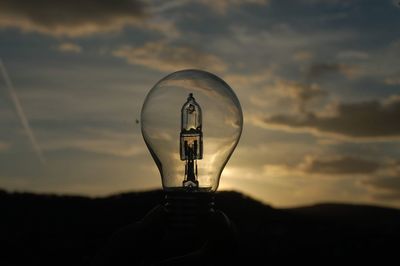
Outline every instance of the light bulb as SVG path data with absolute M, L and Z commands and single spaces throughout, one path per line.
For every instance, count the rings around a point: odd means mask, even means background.
M 243 124 L 243 116 L 239 100 L 230 86 L 221 79 L 213 74 L 198 70 L 182 70 L 171 74 L 160 80 L 149 92 L 144 102 L 141 113 L 141 129 L 144 140 L 160 172 L 163 188 L 167 191 L 189 191 L 212 192 L 217 190 L 221 174 L 240 138 Z

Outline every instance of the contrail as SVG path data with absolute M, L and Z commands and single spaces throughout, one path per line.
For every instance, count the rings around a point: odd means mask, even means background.
M 7 88 L 11 98 L 14 104 L 17 114 L 22 125 L 24 130 L 28 136 L 34 151 L 37 155 L 41 163 L 44 164 L 46 163 L 46 160 L 40 147 L 30 126 L 27 118 L 18 97 L 11 80 L 1 58 L 0 59 L 0 69 L 2 73 Z

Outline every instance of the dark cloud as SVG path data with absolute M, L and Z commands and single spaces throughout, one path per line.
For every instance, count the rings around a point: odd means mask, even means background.
M 323 75 L 336 74 L 341 74 L 347 77 L 348 78 L 353 78 L 360 74 L 360 71 L 358 67 L 352 65 L 333 63 L 315 63 L 310 66 L 307 71 L 306 75 L 307 79 L 315 79 L 325 76 Z
M 376 177 L 366 179 L 362 181 L 362 184 L 372 189 L 373 193 L 373 197 L 382 200 L 400 200 L 400 175 L 398 176 Z
M 321 3 L 326 4 L 335 4 L 343 2 L 349 2 L 353 0 L 302 0 L 303 2 L 313 4 Z
M 327 95 L 326 91 L 322 89 L 316 81 L 326 75 L 339 74 L 343 75 L 349 78 L 355 77 L 358 73 L 358 68 L 351 66 L 342 64 L 314 63 L 307 67 L 305 72 L 303 81 L 291 82 L 293 81 L 279 81 L 278 84 L 282 91 L 281 94 L 285 97 L 289 97 L 294 100 L 294 102 L 297 106 L 298 111 L 304 114 L 309 113 L 308 109 L 313 102 L 315 103 L 315 100 Z
M 400 136 L 400 125 L 399 121 L 400 113 L 400 97 L 396 96 L 391 98 L 391 100 L 384 103 L 377 101 L 373 101 L 353 103 L 339 103 L 332 114 L 328 115 L 320 115 L 312 111 L 306 115 L 274 115 L 264 119 L 265 125 L 284 127 L 288 129 L 307 130 L 315 133 L 328 134 L 333 134 L 345 137 L 356 138 L 387 138 Z
M 338 64 L 313 64 L 315 65 L 311 65 L 308 71 L 308 76 L 311 77 L 319 77 L 323 75 L 323 74 L 339 72 L 340 68 L 340 65 Z
M 296 88 L 294 91 L 295 94 L 298 99 L 303 102 L 307 102 L 315 98 L 325 94 L 326 93 L 319 88 L 321 87 L 315 86 L 305 86 L 301 84 L 300 85 L 295 87 Z
M 0 3 L 0 27 L 4 28 L 9 27 L 19 28 L 23 31 L 36 32 L 59 36 L 80 36 L 100 32 L 104 32 L 120 30 L 126 25 L 136 24 L 146 16 L 146 6 L 141 0 L 121 0 L 117 1 L 95 0 L 74 1 L 54 0 L 38 0 L 34 1 L 12 0 L 2 0 Z
M 377 162 L 360 158 L 345 156 L 344 157 L 330 158 L 325 159 L 317 158 L 308 158 L 305 162 L 300 165 L 301 170 L 308 173 L 331 174 L 337 175 L 350 174 L 370 174 L 376 172 L 381 166 L 381 164 Z
M 313 83 L 314 84 L 300 83 L 287 83 L 286 81 L 287 86 L 284 86 L 286 92 L 290 97 L 294 99 L 296 104 L 298 104 L 298 107 L 299 111 L 303 113 L 307 112 L 307 109 L 310 103 L 316 99 L 320 98 L 322 96 L 326 95 L 326 92 L 321 89 L 317 84 Z

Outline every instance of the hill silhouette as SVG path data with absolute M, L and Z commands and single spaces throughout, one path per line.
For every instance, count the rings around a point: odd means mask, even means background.
M 333 204 L 321 204 L 298 208 L 276 209 L 261 203 L 237 192 L 217 192 L 216 197 L 216 206 L 227 214 L 236 225 L 238 232 L 241 256 L 246 259 L 247 265 L 259 265 L 256 261 L 261 260 L 265 264 L 293 259 L 302 262 L 313 260 L 326 259 L 333 260 L 354 259 L 365 262 L 371 258 L 387 259 L 396 258 L 398 245 L 400 241 L 400 210 L 387 208 L 359 205 Z M 0 190 L 0 233 L 1 237 L 0 250 L 0 265 L 85 265 L 99 249 L 117 229 L 140 219 L 152 208 L 161 202 L 164 196 L 163 191 L 154 191 L 122 194 L 98 198 L 73 196 L 44 195 L 28 193 L 10 193 Z

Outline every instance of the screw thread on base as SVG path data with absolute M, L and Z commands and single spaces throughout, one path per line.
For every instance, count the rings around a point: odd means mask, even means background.
M 197 248 L 204 243 L 205 230 L 207 230 L 208 222 L 208 218 L 212 212 L 214 212 L 214 193 L 182 191 L 173 192 L 166 192 L 164 206 L 167 216 L 167 225 L 168 237 L 171 243 L 177 244 L 180 248 L 189 250 Z

